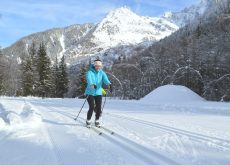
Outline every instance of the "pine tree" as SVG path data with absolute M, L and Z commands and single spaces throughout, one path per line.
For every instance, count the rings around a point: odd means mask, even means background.
M 38 52 L 38 60 L 37 67 L 39 78 L 38 91 L 38 95 L 42 97 L 49 97 L 51 94 L 51 86 L 52 88 L 51 79 L 51 66 L 50 68 L 51 63 L 49 57 L 47 56 L 46 49 L 44 43 L 41 43 Z
M 37 57 L 36 46 L 34 41 L 28 49 L 28 55 L 27 60 L 26 58 L 24 62 L 22 62 L 22 88 L 24 97 L 29 95 L 34 96 L 39 95 L 35 92 L 38 92 L 37 89 L 39 79 L 37 69 Z
M 76 92 L 78 97 L 79 95 L 79 98 L 83 98 L 86 86 L 87 85 L 86 74 L 88 67 L 85 65 L 84 64 L 81 68 L 79 75 L 77 77 L 77 90 Z
M 4 64 L 3 66 L 2 61 L 3 55 L 2 50 L 0 46 L 0 95 L 4 94 L 3 93 L 4 86 L 3 85 L 3 79 L 4 77 L 3 72 Z
M 53 97 L 57 97 L 58 89 L 59 73 L 60 75 L 59 70 L 58 62 L 57 55 L 53 66 L 52 67 L 52 91 L 51 96 Z
M 39 82 L 38 66 L 38 58 L 36 46 L 35 42 L 32 42 L 31 46 L 30 46 L 28 51 L 31 59 L 32 64 L 33 78 L 33 96 L 39 96 L 39 90 L 38 92 Z
M 32 60 L 30 56 L 29 56 L 23 64 L 22 63 L 23 71 L 22 81 L 23 95 L 26 96 L 30 95 L 32 96 L 34 94 L 33 91 L 34 80 L 33 77 L 34 79 L 33 75 Z
M 60 63 L 59 64 L 58 70 L 60 70 L 56 73 L 58 73 L 57 91 L 57 97 L 65 98 L 64 97 L 64 95 L 67 93 L 68 89 L 68 78 L 67 67 L 65 63 L 65 60 L 64 55 L 61 59 Z

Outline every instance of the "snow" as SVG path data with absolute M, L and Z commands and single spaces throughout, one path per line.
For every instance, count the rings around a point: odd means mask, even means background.
M 163 17 L 167 18 L 171 18 L 173 14 L 171 11 L 168 11 L 164 13 Z
M 20 64 L 22 63 L 22 61 L 20 57 L 17 57 L 17 63 Z
M 62 52 L 61 50 L 59 58 L 62 58 L 62 57 L 66 50 L 65 47 L 65 41 L 64 43 L 65 38 L 63 34 L 62 34 L 60 38 L 60 43 L 62 48 Z M 61 59 L 59 59 L 59 60 L 60 60 Z
M 7 99 L 3 101 L 5 102 L 0 101 L 0 121 L 1 123 L 5 122 L 9 125 L 4 125 L 10 127 L 19 126 L 20 124 L 24 126 L 25 125 L 32 125 L 34 126 L 40 124 L 42 121 L 41 115 L 28 103 L 25 102 L 25 100 L 23 104 L 19 98 L 19 101 L 14 101 L 14 104 L 11 104 L 12 100 L 11 99 Z M 2 128 L 4 128 L 3 126 Z M 18 108 L 15 108 L 16 107 Z
M 163 18 L 156 18 L 140 16 L 136 14 L 126 7 L 122 7 L 117 9 L 110 12 L 97 26 L 93 33 L 94 39 L 93 37 L 93 42 L 101 48 L 107 48 L 114 47 L 120 45 L 136 44 L 141 43 L 147 41 L 157 41 L 171 34 L 177 30 L 179 27 Z
M 115 100 L 107 98 L 101 121 L 103 126 L 114 131 L 114 136 L 102 129 L 102 135 L 98 135 L 97 131 L 89 130 L 84 126 L 87 113 L 88 105 L 86 104 L 82 111 L 78 120 L 72 120 L 76 116 L 84 101 L 83 99 L 45 99 L 30 97 L 26 98 L 20 97 L 0 97 L 0 159 L 1 165 L 11 165 L 18 164 L 23 165 L 40 164 L 44 165 L 69 164 L 81 164 L 86 165 L 90 164 L 109 165 L 127 165 L 132 164 L 136 165 L 149 164 L 179 164 L 196 165 L 201 164 L 218 165 L 228 165 L 230 160 L 230 104 L 226 103 L 205 101 L 185 87 L 170 85 L 158 88 L 141 100 Z M 8 118 L 7 114 L 12 114 Z
M 181 11 L 177 12 L 174 12 L 168 11 L 163 14 L 162 18 L 164 18 L 169 21 L 175 24 L 180 27 L 184 26 L 189 23 L 196 21 L 198 17 L 202 16 L 206 11 L 208 7 L 210 10 L 210 4 L 214 3 L 212 2 L 214 1 L 206 0 L 201 0 L 196 4 L 192 5 L 189 7 L 187 7 Z M 212 10 L 209 12 L 213 12 L 213 10 Z M 214 4 L 216 5 L 215 2 Z
M 172 103 L 179 102 L 188 102 L 199 101 L 203 101 L 204 99 L 194 92 L 188 88 L 183 86 L 177 85 L 167 85 L 159 87 L 153 91 L 143 98 L 142 97 L 141 101 L 146 102 L 158 102 L 165 103 L 174 102 Z

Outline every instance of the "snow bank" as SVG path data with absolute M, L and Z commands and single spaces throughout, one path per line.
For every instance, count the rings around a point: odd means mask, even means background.
M 141 101 L 151 103 L 151 102 L 158 103 L 166 103 L 171 102 L 169 103 L 176 102 L 187 102 L 200 101 L 204 101 L 204 99 L 194 92 L 188 88 L 184 86 L 176 85 L 167 85 L 159 87 L 158 88 L 154 90 L 143 98 L 142 97 Z
M 3 119 L 0 117 L 0 129 L 4 128 L 5 127 L 5 123 Z
M 10 108 L 8 100 L 4 102 L 0 103 L 0 129 L 4 128 L 6 125 L 9 126 L 17 126 L 21 124 L 25 124 L 34 125 L 40 124 L 42 121 L 41 115 L 38 113 L 36 111 L 31 105 L 27 103 L 23 103 L 15 105 L 14 106 L 20 108 L 13 108 L 15 109 Z
M 6 118 L 9 124 L 12 125 L 16 125 L 22 123 L 20 116 L 16 113 L 14 112 L 8 112 L 6 116 Z
M 20 115 L 23 120 L 23 122 L 27 122 L 28 124 L 28 122 L 37 123 L 37 124 L 42 122 L 42 118 L 40 114 L 38 113 L 36 109 L 34 109 L 31 105 L 27 103 L 24 107 L 22 113 Z
M 5 122 L 4 118 L 5 116 L 5 112 L 3 107 L 0 103 L 0 129 L 1 129 L 5 127 Z

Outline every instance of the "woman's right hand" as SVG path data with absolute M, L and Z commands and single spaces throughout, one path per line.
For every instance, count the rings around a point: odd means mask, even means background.
M 97 86 L 93 84 L 89 87 L 91 87 L 91 89 L 97 88 L 95 87 Z

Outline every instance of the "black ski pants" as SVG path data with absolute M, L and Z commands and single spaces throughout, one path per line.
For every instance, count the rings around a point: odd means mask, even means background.
M 90 120 L 92 116 L 94 109 L 95 108 L 96 112 L 96 120 L 98 120 L 101 114 L 101 107 L 102 101 L 102 97 L 101 95 L 95 96 L 89 95 L 87 99 L 87 101 L 89 105 L 89 109 L 87 115 L 87 120 Z M 96 106 L 96 107 L 94 107 L 94 101 Z

